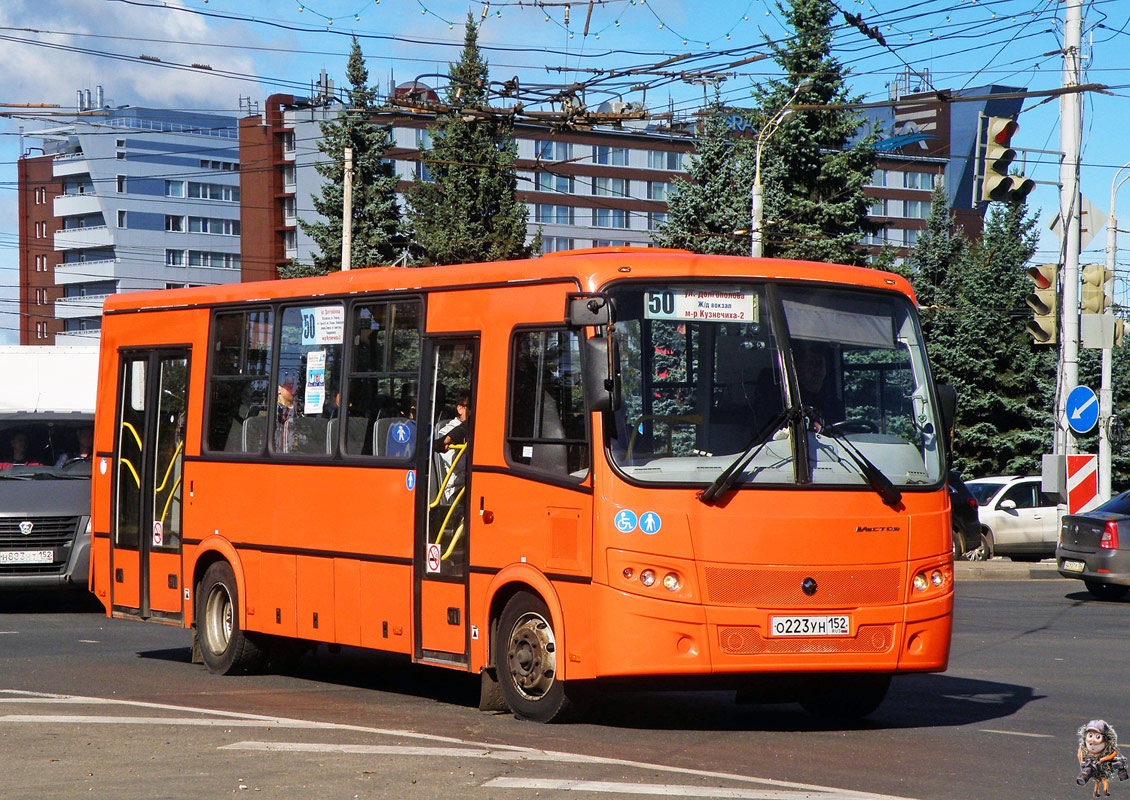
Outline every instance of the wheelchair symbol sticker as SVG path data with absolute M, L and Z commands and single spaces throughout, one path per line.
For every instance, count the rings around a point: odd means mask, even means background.
M 640 517 L 639 524 L 641 531 L 647 534 L 652 535 L 658 533 L 662 526 L 662 521 L 660 515 L 652 511 L 647 511 Z
M 623 509 L 617 513 L 614 520 L 614 524 L 618 531 L 625 533 L 633 531 L 637 526 L 637 517 L 635 513 L 627 509 Z
M 405 481 L 406 487 L 408 491 L 412 491 L 414 488 L 416 480 L 416 475 L 415 470 L 409 470 L 406 474 Z

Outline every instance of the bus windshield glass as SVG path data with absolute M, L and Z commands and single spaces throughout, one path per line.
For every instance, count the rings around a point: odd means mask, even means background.
M 911 301 L 899 293 L 812 285 L 751 283 L 737 284 L 619 285 L 611 290 L 617 312 L 613 333 L 618 343 L 622 401 L 609 442 L 613 462 L 628 479 L 643 482 L 708 484 L 737 460 L 742 462 L 733 484 L 844 486 L 868 485 L 872 465 L 896 487 L 935 486 L 943 479 L 940 424 L 930 387 L 926 354 Z

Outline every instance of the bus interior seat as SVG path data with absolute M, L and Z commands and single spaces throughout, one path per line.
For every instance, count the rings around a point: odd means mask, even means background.
M 293 421 L 293 443 L 290 452 L 309 454 L 323 454 L 333 451 L 328 446 L 329 442 L 327 431 L 329 420 L 321 417 L 307 416 L 296 416 Z
M 242 424 L 242 451 L 257 453 L 262 451 L 266 438 L 266 427 L 267 419 L 266 414 L 247 418 Z
M 415 435 L 415 421 L 405 417 L 383 417 L 376 420 L 373 430 L 373 439 L 377 456 L 411 457 L 414 451 Z M 399 424 L 407 426 L 409 433 L 407 442 L 389 441 L 393 427 Z
M 540 469 L 564 474 L 568 472 L 568 463 L 567 444 L 533 444 L 530 466 Z M 541 428 L 538 438 L 553 439 L 566 439 L 566 434 L 558 410 L 557 403 L 549 393 L 543 391 L 542 398 Z

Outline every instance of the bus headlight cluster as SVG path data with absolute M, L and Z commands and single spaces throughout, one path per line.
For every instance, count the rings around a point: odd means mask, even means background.
M 678 573 L 673 571 L 668 571 L 663 577 L 660 583 L 667 590 L 673 593 L 679 591 L 682 587 L 683 583 Z M 639 574 L 639 581 L 645 587 L 651 587 L 655 585 L 657 581 L 657 574 L 655 570 L 650 568 L 645 568 Z M 631 581 L 635 576 L 635 571 L 630 567 L 625 567 L 622 572 L 624 578 Z
M 951 575 L 949 571 L 942 568 L 935 568 L 921 571 L 915 574 L 912 581 L 913 589 L 917 592 L 925 592 L 931 589 L 940 589 L 948 585 L 951 580 Z

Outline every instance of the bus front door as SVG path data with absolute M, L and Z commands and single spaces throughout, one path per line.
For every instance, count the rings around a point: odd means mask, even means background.
M 467 618 L 470 472 L 477 341 L 473 339 L 426 338 L 425 380 L 421 390 L 420 417 L 431 437 L 421 437 L 417 462 L 420 479 L 417 488 L 415 628 L 416 659 L 444 663 L 467 664 L 469 648 Z
M 114 505 L 112 538 L 112 597 L 114 614 L 177 621 L 183 618 L 181 575 L 182 476 L 188 373 L 188 352 L 181 349 L 122 352 L 117 412 Z

